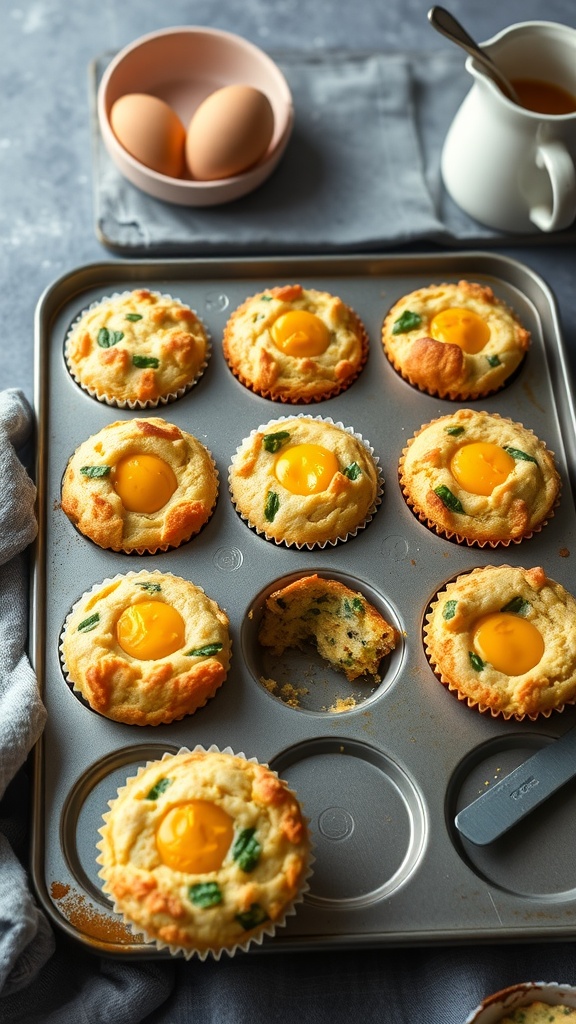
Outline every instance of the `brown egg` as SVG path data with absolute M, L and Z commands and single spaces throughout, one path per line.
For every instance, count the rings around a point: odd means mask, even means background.
M 274 114 L 267 96 L 254 87 L 239 84 L 226 86 L 209 95 L 199 106 L 192 118 L 187 133 L 185 149 L 187 165 L 192 177 L 199 180 L 213 180 L 231 177 L 248 169 L 264 155 L 272 138 L 274 127 Z
M 171 107 L 158 97 L 142 93 L 130 93 L 121 97 L 113 104 L 110 114 L 110 124 L 120 144 L 139 162 L 161 174 L 177 178 L 182 176 L 184 171 L 184 152 L 186 133 L 183 124 Z

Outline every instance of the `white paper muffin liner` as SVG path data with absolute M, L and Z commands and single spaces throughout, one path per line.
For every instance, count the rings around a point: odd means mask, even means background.
M 258 933 L 230 946 L 198 950 L 168 944 L 151 935 L 127 918 L 108 890 L 105 881 L 102 886 L 103 892 L 112 901 L 114 912 L 121 916 L 125 924 L 135 936 L 141 937 L 160 951 L 167 950 L 173 956 L 180 956 L 188 960 L 195 957 L 204 962 L 208 958 L 219 960 L 224 953 L 232 957 L 238 952 L 246 952 L 251 946 L 262 945 L 265 936 L 273 937 L 277 929 L 286 925 L 288 918 L 296 914 L 297 908 L 310 888 L 309 881 L 312 874 L 313 856 L 310 851 L 306 870 L 298 893 L 275 920 L 266 922 Z M 165 753 L 162 758 L 153 760 L 138 768 L 135 774 L 127 779 L 123 787 L 118 788 L 116 796 L 107 802 L 110 809 L 115 801 L 131 783 L 153 764 L 184 754 L 197 752 L 229 754 L 253 763 L 269 767 L 255 757 L 248 757 L 244 752 L 234 752 L 230 746 L 222 748 L 214 744 L 207 747 L 197 743 L 193 748 L 181 747 L 175 754 Z M 111 810 L 103 813 L 103 819 L 107 823 Z M 101 852 L 96 859 L 97 863 L 102 864 L 103 860 Z M 102 850 L 103 839 L 97 843 L 97 849 Z M 103 835 L 105 825 L 98 830 Z M 97 873 L 103 878 L 103 869 Z M 308 826 L 309 820 L 304 818 Z
M 555 982 L 538 982 L 520 983 L 506 988 L 488 996 L 466 1018 L 463 1024 L 497 1024 L 508 1014 L 521 1007 L 526 1007 L 534 1002 L 541 1002 L 551 1006 L 568 1006 L 576 1009 L 576 988 L 570 985 L 565 985 Z
M 71 607 L 65 619 L 60 632 L 59 641 L 59 657 L 61 670 L 65 681 L 75 695 L 86 708 L 106 719 L 115 722 L 120 720 L 108 718 L 90 704 L 70 674 L 66 661 L 63 648 L 63 642 L 71 618 L 78 606 L 85 598 L 116 581 L 143 575 L 147 577 L 154 575 L 174 577 L 178 574 L 156 570 L 140 570 L 117 574 L 97 582 L 89 589 L 83 592 Z M 198 705 L 193 711 L 171 720 L 173 722 L 180 721 L 204 707 L 213 698 L 209 696 L 203 703 Z M 204 588 L 194 582 L 193 586 L 199 591 L 206 595 Z M 232 659 L 233 640 L 230 633 L 230 663 Z M 153 724 L 148 728 L 157 728 Z M 143 728 L 136 724 L 135 728 Z M 225 680 L 219 685 L 224 685 Z
M 69 328 L 64 341 L 64 356 L 66 367 L 72 379 L 86 394 L 103 404 L 116 408 L 134 411 L 154 409 L 178 400 L 190 391 L 204 374 L 210 358 L 212 349 L 212 341 L 211 336 L 205 323 L 196 310 L 192 310 L 203 327 L 206 337 L 206 349 L 203 361 L 199 367 L 193 379 L 175 391 L 159 397 L 145 401 L 129 399 L 125 400 L 101 394 L 95 389 L 84 384 L 73 371 L 69 364 L 67 354 L 69 342 L 73 331 L 84 316 L 102 304 L 131 294 L 131 288 L 124 291 L 102 296 L 85 307 L 75 318 Z M 152 294 L 171 301 L 179 302 L 188 309 L 192 308 L 182 300 L 167 293 L 152 291 Z
M 330 425 L 341 429 L 361 443 L 372 459 L 377 473 L 377 492 L 373 503 L 365 517 L 356 527 L 339 537 L 319 542 L 292 542 L 274 537 L 252 523 L 249 517 L 240 510 L 234 499 L 231 489 L 231 472 L 232 466 L 229 467 L 228 482 L 231 500 L 236 511 L 242 519 L 254 532 L 277 545 L 300 550 L 322 550 L 353 538 L 371 522 L 381 501 L 384 487 L 384 480 L 379 462 L 379 457 L 374 453 L 374 449 L 368 441 L 351 427 L 347 427 L 340 421 L 334 421 L 331 417 L 311 416 L 307 413 L 301 413 L 288 416 L 276 417 L 273 422 L 280 424 L 288 420 L 301 419 L 312 420 Z M 264 429 L 267 424 L 262 424 L 252 430 L 248 436 L 242 439 L 235 452 L 236 457 L 246 440 Z

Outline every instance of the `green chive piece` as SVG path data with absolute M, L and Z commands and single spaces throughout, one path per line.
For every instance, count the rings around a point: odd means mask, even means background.
M 364 613 L 365 609 L 363 601 L 359 598 L 356 597 L 351 600 L 347 598 L 343 598 L 343 607 L 344 613 L 347 618 L 353 617 L 357 614 Z
M 273 522 L 280 506 L 280 502 L 277 492 L 269 491 L 266 498 L 264 512 L 265 519 L 269 522 Z
M 202 882 L 189 886 L 188 893 L 190 899 L 192 903 L 202 908 L 208 908 L 222 902 L 222 892 L 217 882 L 212 881 Z
M 121 331 L 116 331 L 103 327 L 98 331 L 97 342 L 98 346 L 104 348 L 109 348 L 114 346 L 124 337 L 124 333 Z
M 357 462 L 354 462 L 343 470 L 343 475 L 353 481 L 357 480 L 362 472 Z
M 517 595 L 501 608 L 501 611 L 521 615 L 525 615 L 531 607 L 530 603 L 519 595 Z
M 185 656 L 195 657 L 196 656 L 202 657 L 203 656 L 211 656 L 216 654 L 221 651 L 223 646 L 222 643 L 215 642 L 215 643 L 205 645 L 188 651 Z
M 454 617 L 456 612 L 457 600 L 453 599 L 449 599 L 444 604 L 442 613 L 444 620 L 448 621 Z
M 91 631 L 96 627 L 100 620 L 99 612 L 98 614 L 97 612 L 82 621 L 77 627 L 77 631 L 83 632 L 87 632 Z
M 274 453 L 278 451 L 289 438 L 291 434 L 287 431 L 283 430 L 265 435 L 262 442 L 264 449 L 269 452 Z
M 258 903 L 253 903 L 248 911 L 243 912 L 236 915 L 236 919 L 246 931 L 248 931 L 265 922 L 269 918 L 266 912 Z
M 238 835 L 235 840 L 232 847 L 232 856 L 242 870 L 248 873 L 254 869 L 259 859 L 262 849 L 261 845 L 255 837 L 255 828 L 248 828 L 242 830 Z
M 267 294 L 260 296 L 260 301 L 268 302 L 272 301 L 272 296 L 268 294 Z
M 491 367 L 496 367 L 501 365 L 501 361 L 498 355 L 490 355 L 486 357 L 488 362 Z
M 465 514 L 465 511 L 460 501 L 450 490 L 446 485 L 439 485 L 434 491 L 448 510 L 456 513 Z
M 456 425 L 452 426 L 448 426 L 444 428 L 445 432 L 450 435 L 456 437 L 460 435 L 465 432 L 465 428 L 463 426 Z
M 159 364 L 159 359 L 155 357 L 150 357 L 134 354 L 132 357 L 132 363 L 137 368 L 158 368 Z
M 146 794 L 145 799 L 155 801 L 166 791 L 171 784 L 172 780 L 163 776 Z
M 157 593 L 161 592 L 161 586 L 159 583 L 147 582 L 136 582 L 136 586 L 149 593 Z
M 523 451 L 510 446 L 503 446 L 504 450 L 514 459 L 520 461 L 525 461 L 532 462 L 537 464 L 537 460 L 532 456 L 528 454 Z
M 420 326 L 422 322 L 422 318 L 420 314 L 407 310 L 405 310 L 399 318 L 395 321 L 391 332 L 395 335 L 402 333 L 406 333 Z
M 85 466 L 81 467 L 80 472 L 82 475 L 88 478 L 102 478 L 108 476 L 111 470 L 110 466 L 103 465 L 101 466 Z
M 478 672 L 482 671 L 485 666 L 485 662 L 475 653 L 470 651 L 469 654 L 469 658 L 473 669 Z
M 125 319 L 131 322 L 136 322 L 144 318 L 143 317 L 143 316 L 139 314 L 135 313 L 129 313 L 125 315 Z

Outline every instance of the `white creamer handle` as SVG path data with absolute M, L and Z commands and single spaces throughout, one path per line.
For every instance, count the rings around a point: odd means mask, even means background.
M 552 197 L 551 207 L 543 203 L 532 206 L 529 213 L 530 219 L 540 230 L 547 232 L 563 229 L 571 225 L 576 217 L 576 171 L 571 157 L 562 142 L 554 140 L 539 144 L 536 154 L 536 165 L 547 172 L 550 182 Z

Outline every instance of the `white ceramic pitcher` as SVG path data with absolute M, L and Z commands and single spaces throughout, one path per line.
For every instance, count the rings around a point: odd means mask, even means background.
M 441 163 L 442 176 L 448 193 L 463 210 L 483 224 L 507 232 L 555 231 L 568 227 L 576 218 L 576 111 L 566 114 L 544 114 L 525 109 L 509 100 L 472 57 L 467 57 L 466 68 L 475 81 L 452 122 L 443 147 Z M 481 45 L 509 79 L 536 79 L 559 85 L 576 97 L 576 29 L 551 22 L 534 21 L 512 25 Z

